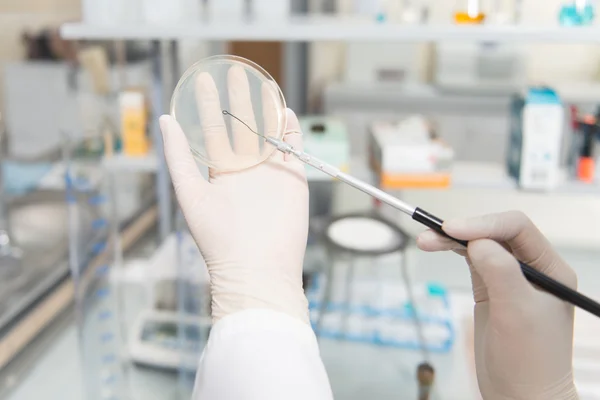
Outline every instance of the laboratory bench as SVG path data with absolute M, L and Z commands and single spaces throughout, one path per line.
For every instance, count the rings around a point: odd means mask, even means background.
M 76 307 L 72 304 L 57 315 L 56 319 L 17 356 L 4 370 L 0 370 L 0 399 L 29 399 L 45 397 L 53 399 L 78 400 L 84 399 L 83 372 L 77 323 Z M 140 390 L 136 395 L 141 399 L 170 399 L 178 379 L 176 372 L 170 372 L 141 367 L 131 366 L 128 371 L 131 386 Z M 159 245 L 155 226 L 146 230 L 142 237 L 126 252 L 126 258 L 145 258 L 151 256 Z
M 97 199 L 105 199 L 106 195 L 97 178 L 107 174 L 97 173 L 101 165 L 93 166 L 89 171 L 90 186 L 86 192 L 67 195 L 65 184 L 65 163 L 60 160 L 61 151 L 34 158 L 5 160 L 3 166 L 12 168 L 7 175 L 9 182 L 4 182 L 11 190 L 4 193 L 7 221 L 8 232 L 12 244 L 21 254 L 3 256 L 0 266 L 0 370 L 3 375 L 7 371 L 7 381 L 0 382 L 0 394 L 12 384 L 14 375 L 11 371 L 35 348 L 39 349 L 40 343 L 46 343 L 56 330 L 57 321 L 65 320 L 64 313 L 72 304 L 77 292 L 70 275 L 72 264 L 69 257 L 71 245 L 87 247 L 101 245 L 109 240 L 110 225 L 121 231 L 121 246 L 125 251 L 132 245 L 149 229 L 157 223 L 156 198 L 151 191 L 152 181 L 151 176 L 137 173 L 120 175 L 113 180 L 115 187 L 120 188 L 113 198 L 120 205 L 117 210 L 109 211 L 108 204 L 95 205 Z M 91 262 L 86 256 L 78 260 L 83 263 Z
M 76 311 L 73 307 L 65 307 L 64 311 L 57 314 L 52 323 L 0 372 L 0 398 L 8 400 L 27 400 L 40 397 L 79 400 L 83 399 L 83 371 L 79 350 Z M 410 255 L 409 268 L 413 283 L 434 282 L 441 284 L 448 292 L 455 338 L 450 351 L 432 354 L 431 360 L 436 369 L 436 400 L 479 400 L 474 374 L 471 348 L 472 336 L 472 302 L 469 270 L 462 258 L 453 253 L 424 253 L 417 250 L 412 239 L 406 255 Z M 321 354 L 330 378 L 334 393 L 337 400 L 416 398 L 415 366 L 423 360 L 419 351 L 320 338 Z M 146 367 L 127 362 L 128 383 L 135 399 L 179 399 L 182 377 L 176 370 Z M 560 253 L 579 275 L 579 289 L 592 297 L 600 298 L 600 290 L 596 284 L 600 279 L 600 250 L 569 246 L 559 241 L 555 243 Z M 125 257 L 125 270 L 135 270 L 135 262 L 154 257 L 164 249 L 166 241 L 158 239 L 160 235 L 152 228 L 157 212 L 151 210 L 153 218 L 146 221 L 136 234 Z M 325 211 L 337 215 L 361 211 L 372 211 L 373 202 L 371 198 L 350 188 L 338 185 L 334 189 L 330 208 Z M 457 210 L 449 208 L 452 202 L 457 208 L 460 202 L 444 200 L 444 196 L 452 196 L 452 190 L 438 192 L 434 197 L 431 191 L 402 191 L 402 198 L 420 202 L 435 201 L 429 208 L 443 215 L 450 215 Z M 136 313 L 144 306 L 139 286 L 134 290 L 127 290 L 130 316 L 125 321 L 133 321 Z M 576 339 L 580 336 L 600 335 L 600 323 L 593 321 L 576 331 Z M 402 228 L 413 238 L 423 228 L 414 222 L 399 221 Z M 597 387 L 588 384 L 588 392 L 598 391 Z M 142 272 L 136 279 L 143 280 L 149 277 Z M 591 367 L 600 370 L 600 360 Z M 326 194 L 317 201 L 328 201 Z M 367 179 L 368 171 L 364 171 L 362 178 Z M 130 281 L 134 282 L 135 274 L 130 274 Z M 316 193 L 310 193 L 316 199 Z
M 22 355 L 0 373 L 0 386 L 4 391 L 2 398 L 8 400 L 28 400 L 34 398 L 58 398 L 66 400 L 82 400 L 83 380 L 80 356 L 78 352 L 78 336 L 74 311 L 71 307 L 59 316 L 51 327 L 33 342 Z M 391 348 L 320 338 L 321 354 L 328 372 L 336 399 L 343 400 L 375 399 L 416 398 L 414 367 L 422 360 L 418 351 Z M 472 335 L 472 302 L 468 269 L 462 258 L 452 253 L 438 253 L 430 254 L 418 252 L 415 263 L 411 267 L 414 282 L 433 281 L 441 282 L 449 290 L 455 329 L 456 339 L 450 352 L 431 355 L 431 360 L 436 368 L 436 400 L 462 400 L 479 399 L 474 376 L 470 343 Z M 128 370 L 130 386 L 135 399 L 178 399 L 175 394 L 181 378 L 175 371 L 130 365 Z M 600 279 L 600 273 L 596 266 L 600 263 L 600 251 L 585 251 L 574 249 L 559 249 L 560 254 L 579 272 L 580 288 L 585 293 L 597 296 L 600 292 L 595 283 Z M 146 235 L 127 255 L 127 260 L 148 257 L 161 245 L 153 231 Z M 600 323 L 590 328 L 600 333 Z

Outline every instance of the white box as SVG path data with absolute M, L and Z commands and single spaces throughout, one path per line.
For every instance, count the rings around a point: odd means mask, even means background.
M 210 20 L 213 22 L 238 22 L 243 20 L 247 16 L 246 0 L 209 0 L 208 4 Z
M 399 83 L 423 83 L 427 81 L 427 70 L 428 58 L 426 45 L 415 43 L 348 43 L 346 51 L 345 83 L 388 83 L 392 82 Z
M 452 149 L 438 139 L 433 139 L 430 135 L 429 128 L 422 117 L 416 116 L 405 120 L 398 124 L 382 123 L 372 124 L 370 139 L 370 163 L 373 170 L 378 174 L 379 186 L 385 189 L 420 188 L 441 188 L 450 186 L 451 165 L 454 155 Z
M 112 26 L 125 23 L 136 23 L 140 21 L 141 9 L 141 4 L 140 0 L 83 0 L 82 7 L 82 16 L 84 22 L 91 25 L 106 26 Z
M 518 179 L 521 188 L 536 190 L 549 190 L 554 189 L 560 184 L 560 165 L 564 123 L 564 108 L 560 98 L 553 89 L 541 87 L 543 88 L 532 88 L 523 96 L 516 98 L 513 107 L 513 120 L 508 164 L 511 175 Z
M 262 22 L 267 22 L 271 24 L 278 24 L 285 23 L 289 18 L 291 14 L 291 0 L 252 0 L 252 14 L 255 19 Z
M 197 0 L 141 0 L 143 3 L 143 14 L 145 23 L 154 25 L 165 24 L 174 24 L 186 22 L 191 22 L 200 20 L 201 12 L 201 3 Z
M 513 93 L 524 87 L 526 80 L 525 54 L 519 45 L 507 44 L 458 43 L 450 42 L 441 42 L 436 45 L 435 68 L 435 81 L 438 87 L 449 90 L 471 90 L 477 92 Z

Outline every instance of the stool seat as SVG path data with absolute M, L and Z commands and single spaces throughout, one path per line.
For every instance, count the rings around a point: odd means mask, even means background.
M 324 231 L 324 237 L 327 244 L 335 250 L 342 252 L 347 252 L 353 255 L 378 256 L 402 251 L 406 248 L 408 240 L 407 236 L 399 227 L 376 215 L 363 213 L 338 216 L 329 222 Z

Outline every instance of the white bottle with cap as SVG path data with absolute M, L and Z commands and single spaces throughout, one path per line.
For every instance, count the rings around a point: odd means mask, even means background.
M 83 21 L 87 24 L 99 26 L 113 26 L 126 23 L 140 23 L 140 0 L 84 0 L 82 3 L 82 13 Z
M 252 0 L 252 15 L 255 20 L 267 23 L 284 23 L 289 19 L 291 12 L 291 0 Z
M 211 22 L 238 22 L 244 19 L 247 15 L 246 0 L 208 0 L 208 11 Z
M 164 24 L 172 25 L 182 23 L 198 21 L 201 15 L 201 6 L 200 1 L 196 0 L 142 0 L 143 4 L 143 14 L 145 23 L 155 25 Z

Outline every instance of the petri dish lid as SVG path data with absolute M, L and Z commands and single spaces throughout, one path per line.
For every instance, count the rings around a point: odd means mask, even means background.
M 355 215 L 343 217 L 333 221 L 326 229 L 326 235 L 328 240 L 334 245 L 349 251 L 376 255 L 388 253 L 401 250 L 404 246 L 406 241 L 404 234 L 396 227 L 382 220 L 368 216 Z
M 271 75 L 256 63 L 241 57 L 229 55 L 220 55 L 204 59 L 191 66 L 182 76 L 177 85 L 171 100 L 171 115 L 179 123 L 187 138 L 194 157 L 201 163 L 211 168 L 212 172 L 232 172 L 251 168 L 267 160 L 276 149 L 259 135 L 282 139 L 287 122 L 286 117 L 286 103 L 281 90 Z

